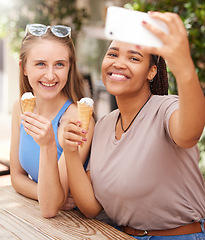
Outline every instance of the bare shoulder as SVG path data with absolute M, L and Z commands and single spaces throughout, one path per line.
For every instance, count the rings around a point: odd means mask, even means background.
M 68 119 L 72 118 L 76 118 L 78 117 L 78 113 L 76 104 L 72 103 L 67 109 L 63 115 L 61 119 L 61 123 L 65 122 L 66 121 L 67 123 Z
M 70 119 L 77 118 L 78 116 L 77 106 L 73 103 L 67 108 L 67 109 L 64 113 L 61 118 L 60 123 L 58 130 L 58 138 L 60 133 L 60 135 L 63 134 L 63 130 L 65 126 L 70 120 Z
M 17 99 L 14 103 L 13 107 L 12 116 L 12 124 L 18 124 L 18 126 L 20 126 L 21 118 L 22 111 L 21 108 L 21 104 L 19 99 Z

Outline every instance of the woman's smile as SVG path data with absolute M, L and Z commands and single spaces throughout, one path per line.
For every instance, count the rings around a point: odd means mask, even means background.
M 122 73 L 108 72 L 108 74 L 112 80 L 120 81 L 124 80 L 123 81 L 128 79 L 130 78 L 126 75 Z
M 45 82 L 41 82 L 39 83 L 45 87 L 49 87 L 50 88 L 55 86 L 59 83 L 57 82 L 51 83 Z

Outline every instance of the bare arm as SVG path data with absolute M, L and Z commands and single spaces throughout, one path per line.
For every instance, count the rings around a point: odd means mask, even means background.
M 17 101 L 16 101 L 13 108 L 12 119 L 11 143 L 10 154 L 10 161 L 11 179 L 12 185 L 17 192 L 25 196 L 36 200 L 38 199 L 37 188 L 37 183 L 32 180 L 28 177 L 28 175 L 21 166 L 19 160 L 19 148 L 20 128 L 20 121 L 21 121 L 20 117 L 21 113 L 20 104 L 19 100 Z
M 67 175 L 64 153 L 63 152 L 58 162 L 57 160 L 57 150 L 54 133 L 51 122 L 39 115 L 30 113 L 26 113 L 24 117 L 24 126 L 26 130 L 34 139 L 40 146 L 40 161 L 39 166 L 38 189 L 38 197 L 41 209 L 42 215 L 47 218 L 55 216 L 58 212 L 61 207 L 66 208 L 62 206 L 66 203 L 67 205 L 66 209 L 71 209 L 71 207 L 75 205 L 72 203 L 70 208 L 66 202 L 71 196 L 68 199 L 69 189 L 69 183 Z M 61 121 L 60 126 L 58 130 L 58 139 L 61 146 L 62 146 L 63 132 L 62 130 L 67 123 L 70 115 L 76 115 L 76 106 L 72 105 L 64 115 Z M 92 130 L 88 135 L 88 139 L 84 147 L 81 151 L 80 159 L 84 165 L 84 163 L 88 154 L 91 142 L 92 136 Z
M 26 132 L 31 135 L 34 139 L 40 146 L 39 167 L 39 172 L 37 188 L 38 194 L 38 198 L 42 214 L 45 217 L 52 217 L 56 215 L 65 198 L 63 189 L 61 185 L 58 168 L 57 153 L 57 149 L 56 145 L 54 131 L 53 133 L 52 123 L 43 117 L 39 115 L 31 113 L 26 113 L 22 116 L 23 120 L 23 124 Z
M 169 125 L 171 135 L 176 144 L 184 148 L 192 147 L 197 143 L 203 131 L 205 123 L 205 100 L 195 69 L 190 52 L 188 39 L 186 30 L 180 18 L 177 14 L 169 13 L 161 13 L 155 12 L 150 15 L 167 23 L 170 33 L 166 34 L 147 24 L 143 25 L 154 33 L 163 41 L 164 45 L 160 48 L 143 48 L 148 52 L 160 55 L 165 58 L 169 67 L 176 79 L 178 88 L 179 100 L 179 109 L 177 110 L 171 115 Z
M 102 211 L 102 207 L 95 197 L 92 185 L 90 180 L 89 171 L 87 176 L 82 164 L 80 157 L 78 144 L 82 141 L 81 133 L 83 129 L 78 126 L 78 121 L 72 120 L 65 129 L 64 138 L 64 150 L 67 167 L 68 176 L 68 180 L 70 185 L 70 189 L 73 197 L 78 207 L 82 212 L 86 216 L 91 218 L 96 216 Z

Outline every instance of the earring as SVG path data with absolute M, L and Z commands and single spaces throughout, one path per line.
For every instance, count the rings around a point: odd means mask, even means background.
M 149 83 L 153 82 L 154 79 L 152 79 L 148 81 L 151 82 Z

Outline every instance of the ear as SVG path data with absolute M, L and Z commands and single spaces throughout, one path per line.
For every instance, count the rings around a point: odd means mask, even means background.
M 157 66 L 155 65 L 153 65 L 149 70 L 147 79 L 150 81 L 151 80 L 156 76 L 157 72 Z
M 27 76 L 26 66 L 23 70 L 22 61 L 21 59 L 19 62 L 19 68 L 22 69 L 23 74 L 26 76 Z

